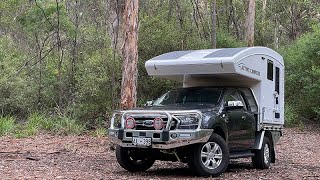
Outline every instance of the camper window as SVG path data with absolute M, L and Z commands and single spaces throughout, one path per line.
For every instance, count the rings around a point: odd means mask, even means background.
M 270 60 L 268 60 L 267 71 L 267 79 L 273 81 L 273 62 Z

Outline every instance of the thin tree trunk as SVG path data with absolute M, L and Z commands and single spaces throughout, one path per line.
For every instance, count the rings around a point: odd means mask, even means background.
M 263 30 L 265 30 L 265 26 L 264 26 L 266 14 L 266 10 L 267 0 L 262 0 L 262 16 Z
M 212 22 L 212 32 L 210 33 L 212 33 L 211 37 L 212 35 L 212 48 L 214 48 L 215 50 L 217 42 L 215 41 L 217 41 L 216 38 L 216 0 L 212 0 L 211 6 Z
M 240 35 L 240 31 L 239 24 L 237 20 L 236 10 L 235 9 L 233 5 L 233 1 L 231 0 L 230 1 L 230 14 L 232 21 L 234 25 L 235 30 L 237 38 L 240 39 L 241 39 Z
M 291 2 L 291 7 L 290 5 L 291 13 L 291 35 L 290 35 L 292 40 L 296 40 L 299 36 L 298 23 L 296 22 L 300 19 L 297 16 L 296 9 L 297 7 L 295 6 L 297 6 L 295 2 Z
M 252 47 L 250 46 L 254 46 L 254 31 L 255 15 L 255 0 L 249 0 L 248 3 L 248 10 L 246 20 L 246 36 L 247 46 Z
M 178 0 L 174 1 L 176 2 L 176 6 L 177 14 L 180 26 L 182 32 L 184 32 L 184 23 L 183 16 L 181 12 L 180 1 Z M 181 48 L 183 50 L 185 46 L 185 35 L 183 35 L 181 43 L 182 43 Z
M 38 54 L 39 60 L 38 59 L 39 63 L 39 77 L 38 81 L 39 85 L 38 90 L 38 97 L 37 106 L 38 110 L 40 110 L 42 106 L 42 49 L 41 47 L 39 38 L 37 33 L 35 33 L 35 37 L 37 45 Z
M 193 19 L 197 29 L 199 37 L 202 39 L 202 35 L 200 31 L 197 17 L 198 17 L 196 8 L 194 4 L 193 0 L 191 0 L 192 5 L 193 9 Z
M 226 20 L 227 18 L 227 31 L 229 34 L 230 30 L 230 20 L 231 18 L 230 9 L 229 5 L 228 0 L 226 0 L 224 1 L 225 7 L 226 18 L 227 16 Z
M 275 17 L 275 21 L 274 36 L 274 46 L 277 50 L 279 47 L 279 38 L 278 33 L 279 35 L 278 30 L 278 21 Z
M 195 2 L 197 13 L 199 17 L 200 23 L 202 26 L 204 38 L 207 39 L 208 37 L 208 32 L 206 30 L 206 26 L 205 26 L 202 14 L 200 12 L 199 4 L 198 0 L 195 0 Z
M 173 1 L 174 0 L 169 0 L 169 8 L 167 20 L 169 22 L 171 19 L 172 15 Z
M 75 3 L 75 17 L 74 21 L 75 29 L 75 35 L 73 41 L 72 53 L 71 64 L 71 100 L 72 104 L 75 104 L 76 85 L 76 77 L 75 79 L 76 73 L 76 64 L 78 60 L 78 40 L 79 22 L 79 4 L 80 4 L 79 0 L 76 0 Z
M 106 10 L 110 9 L 109 10 L 109 16 L 110 17 L 106 18 L 106 26 L 111 25 L 109 32 L 109 34 L 112 38 L 112 44 L 113 48 L 112 55 L 112 60 L 113 64 L 116 64 L 116 58 L 117 50 L 119 54 L 122 54 L 121 47 L 119 46 L 123 41 L 123 35 L 120 33 L 119 35 L 120 28 L 120 24 L 122 21 L 123 17 L 120 16 L 123 12 L 122 6 L 123 8 L 124 6 L 124 1 L 122 0 L 116 0 L 115 2 L 112 0 L 108 0 L 107 4 L 106 5 Z M 116 80 L 116 72 L 114 68 L 111 68 L 111 80 L 110 78 L 111 84 L 111 93 L 112 105 L 112 109 L 115 109 L 119 104 L 117 94 L 117 88 L 118 86 Z
M 61 39 L 60 34 L 60 13 L 59 0 L 56 0 L 56 4 L 57 18 L 57 41 L 58 45 L 59 59 L 57 68 L 58 72 L 58 78 L 57 76 L 58 82 L 58 105 L 59 110 L 61 110 L 62 104 L 63 95 L 62 78 L 62 64 L 64 53 L 62 47 Z
M 123 69 L 121 87 L 121 98 L 120 109 L 127 109 L 132 108 L 136 106 L 137 90 L 136 92 L 137 84 L 137 77 L 138 69 L 137 71 L 138 51 L 138 9 L 139 7 L 138 0 L 127 0 L 125 4 L 124 16 L 123 27 L 125 40 L 122 49 L 124 59 L 123 64 Z

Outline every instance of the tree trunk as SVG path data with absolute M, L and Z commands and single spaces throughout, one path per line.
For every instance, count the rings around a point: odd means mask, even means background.
M 58 75 L 57 79 L 58 81 L 58 109 L 61 110 L 63 97 L 62 77 L 62 64 L 64 53 L 62 47 L 61 39 L 60 34 L 60 11 L 59 2 L 60 1 L 56 0 L 56 4 L 57 18 L 57 40 L 59 56 L 58 67 L 57 65 Z
M 139 7 L 138 0 L 127 0 L 125 3 L 124 16 L 124 20 L 122 25 L 123 27 L 124 39 L 124 43 L 122 48 L 123 58 L 124 56 L 123 67 L 122 79 L 121 86 L 121 96 L 120 109 L 127 109 L 132 108 L 136 106 L 136 100 L 137 94 L 136 96 L 137 77 L 138 69 L 137 71 L 138 51 L 138 9 Z
M 42 82 L 42 48 L 40 44 L 41 44 L 40 40 L 37 33 L 35 33 L 35 38 L 37 46 L 38 55 L 39 59 L 38 62 L 39 60 L 39 77 L 38 81 L 39 85 L 38 90 L 38 96 L 37 107 L 39 111 L 41 110 L 42 106 L 42 85 L 43 87 Z
M 75 15 L 74 19 L 75 31 L 75 35 L 73 40 L 72 49 L 71 67 L 71 101 L 73 105 L 75 104 L 76 92 L 76 77 L 75 79 L 76 73 L 76 64 L 78 60 L 78 34 L 80 22 L 79 21 L 79 7 L 80 3 L 79 0 L 75 0 Z
M 216 42 L 217 44 L 216 39 L 216 0 L 212 0 L 211 6 L 212 22 L 212 32 L 210 33 L 212 33 L 211 37 L 212 35 L 212 48 L 214 48 L 215 50 L 216 46 Z
M 278 21 L 279 20 L 275 19 L 275 23 L 274 34 L 274 46 L 277 50 L 279 47 L 279 43 L 278 28 Z
M 241 39 L 240 34 L 240 30 L 239 23 L 238 23 L 236 11 L 234 6 L 233 5 L 233 0 L 230 0 L 230 14 L 232 21 L 232 22 L 234 26 L 236 35 L 238 39 Z
M 249 0 L 248 3 L 248 10 L 246 20 L 246 36 L 247 46 L 252 47 L 250 46 L 254 46 L 254 31 L 255 15 L 255 0 Z
M 180 2 L 181 1 L 177 0 L 175 1 L 176 5 L 177 14 L 180 26 L 182 32 L 184 33 L 184 21 L 181 9 Z M 185 36 L 184 34 L 181 40 L 181 49 L 183 50 L 185 46 Z

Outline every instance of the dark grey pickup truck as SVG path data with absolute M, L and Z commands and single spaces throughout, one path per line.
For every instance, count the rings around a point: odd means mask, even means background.
M 275 156 L 274 145 L 278 140 L 281 135 L 281 131 L 272 129 L 273 128 L 260 130 L 258 124 L 258 106 L 251 89 L 238 87 L 194 87 L 190 88 L 182 88 L 170 91 L 151 103 L 144 107 L 130 110 L 115 112 L 111 120 L 111 125 L 108 131 L 109 136 L 112 142 L 116 144 L 116 156 L 119 164 L 125 169 L 131 172 L 144 171 L 151 167 L 156 160 L 171 161 L 179 161 L 187 164 L 196 173 L 201 176 L 218 176 L 225 171 L 229 163 L 229 159 L 238 158 L 251 157 L 254 167 L 261 169 L 269 168 L 270 164 L 275 162 Z

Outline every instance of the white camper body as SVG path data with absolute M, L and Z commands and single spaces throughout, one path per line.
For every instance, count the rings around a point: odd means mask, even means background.
M 235 48 L 213 49 L 170 52 L 156 57 L 147 61 L 145 66 L 149 75 L 178 81 L 183 83 L 183 87 L 210 86 L 224 86 L 247 87 L 251 89 L 253 93 L 258 106 L 257 110 L 258 118 L 258 130 L 268 128 L 281 128 L 284 123 L 284 65 L 283 58 L 277 52 L 265 47 L 248 47 L 246 48 Z

